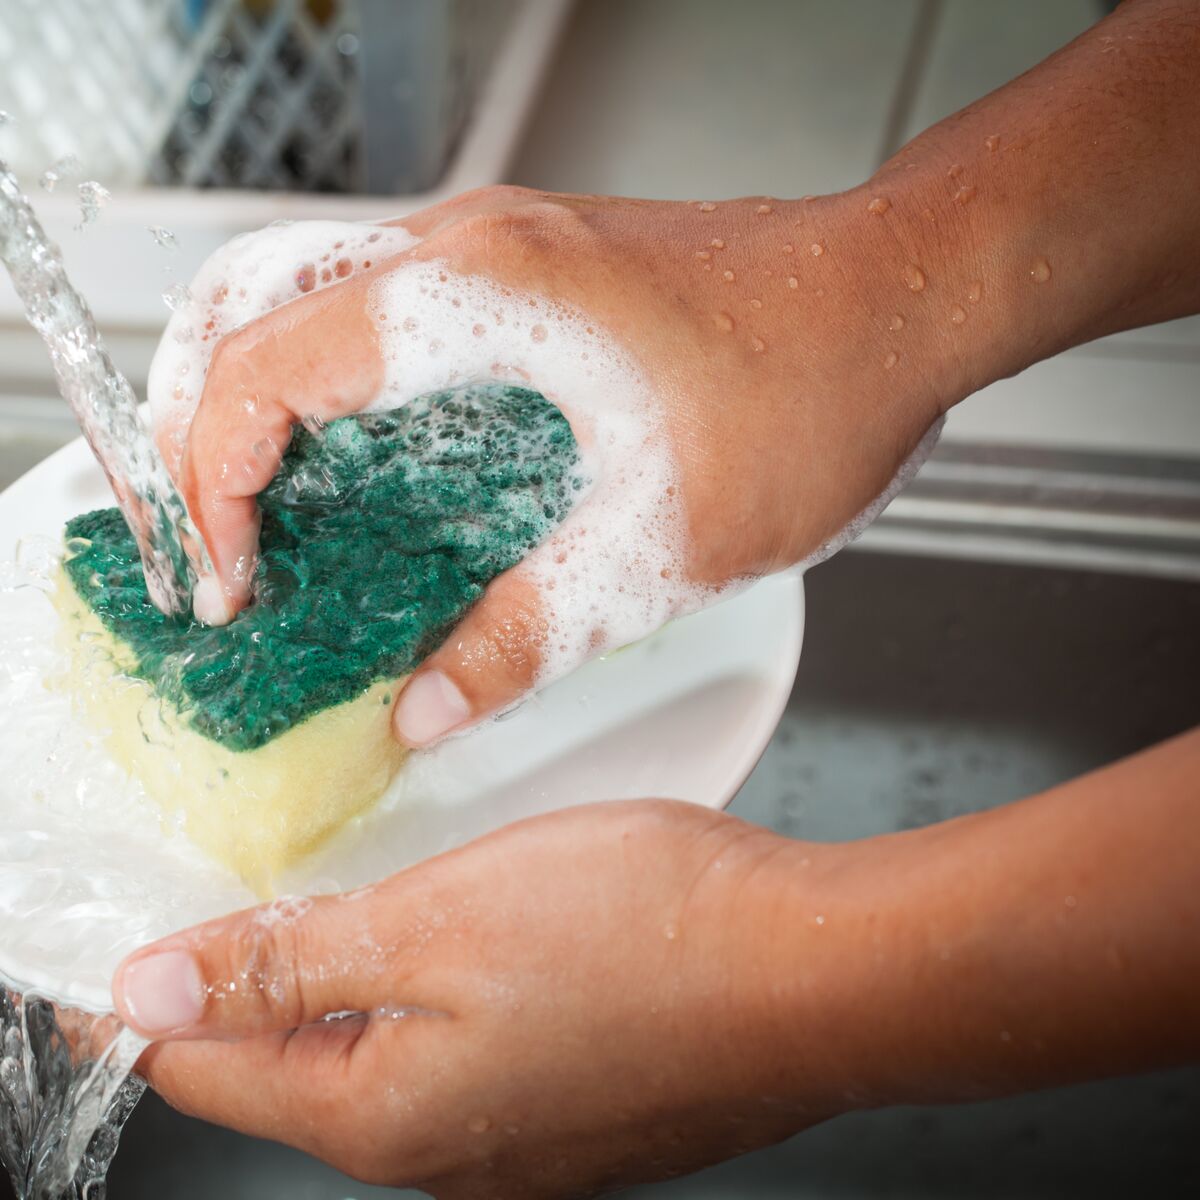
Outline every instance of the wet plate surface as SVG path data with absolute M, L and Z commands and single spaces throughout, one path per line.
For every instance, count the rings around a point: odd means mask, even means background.
M 570 804 L 654 795 L 685 798 L 714 807 L 725 805 L 755 765 L 787 700 L 798 657 L 803 623 L 800 580 L 775 579 L 581 670 L 503 720 L 410 761 L 384 800 L 282 881 L 284 892 L 315 892 L 359 886 L 511 821 Z M 208 861 L 179 834 L 162 828 L 156 809 L 115 768 L 71 711 L 69 700 L 43 686 L 58 664 L 53 610 L 37 586 L 11 587 L 44 572 L 65 520 L 82 510 L 112 503 L 108 488 L 83 443 L 75 441 L 0 494 L 0 559 L 19 561 L 0 597 L 0 737 L 12 751 L 0 790 L 0 972 L 18 984 L 40 987 L 75 1005 L 107 1010 L 111 970 L 130 949 L 172 930 L 256 901 L 245 885 Z

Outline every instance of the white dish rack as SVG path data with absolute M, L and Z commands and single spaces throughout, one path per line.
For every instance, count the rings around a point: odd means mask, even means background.
M 49 233 L 62 247 L 71 276 L 91 304 L 117 362 L 141 392 L 152 350 L 169 314 L 161 295 L 172 283 L 188 281 L 207 256 L 234 235 L 279 219 L 375 219 L 412 212 L 465 190 L 503 181 L 571 6 L 571 0 L 414 0 L 414 6 L 436 13 L 438 3 L 469 7 L 472 20 L 497 22 L 497 12 L 507 18 L 490 33 L 488 66 L 473 85 L 471 102 L 447 165 L 434 187 L 403 194 L 230 189 L 118 184 L 95 224 L 79 231 L 78 178 L 62 181 L 50 195 L 38 190 L 37 172 L 21 171 L 22 179 Z M 35 334 L 29 329 L 7 278 L 0 278 L 0 440 L 24 420 L 43 427 L 59 421 L 69 430 L 69 415 L 45 403 L 52 390 L 49 364 Z M 44 170 L 60 155 L 75 151 L 62 124 L 49 120 L 39 128 Z M 394 85 L 370 63 L 391 53 L 386 45 L 358 43 L 352 49 L 365 60 L 360 89 Z M 111 9 L 92 0 L 49 0 L 49 7 L 70 8 L 103 20 L 116 10 L 145 8 L 139 0 L 115 0 Z M 333 24 L 323 33 L 329 43 L 313 60 L 327 65 L 359 34 Z M 362 153 L 367 183 L 387 176 L 387 158 L 366 146 Z M 0 27 L 12 33 L 34 7 L 28 0 L 11 0 L 17 6 L 0 16 Z M 132 146 L 150 135 L 132 128 L 128 115 L 117 119 L 115 99 L 111 126 Z M 372 15 L 377 29 L 391 0 L 356 0 L 364 18 Z M 463 63 L 451 47 L 439 46 L 427 55 L 431 63 Z M 105 104 L 105 97 L 75 85 L 71 103 Z M 170 229 L 176 244 L 172 250 L 157 246 L 150 227 Z M 229 0 L 195 0 L 209 15 L 229 6 Z M 195 63 L 176 63 L 178 78 L 195 83 Z M 117 178 L 130 175 L 129 160 L 114 154 Z M 420 83 L 419 64 L 402 74 L 408 88 Z M 455 118 L 442 113 L 434 117 L 443 132 L 452 128 Z M 365 144 L 386 135 L 367 122 Z M 161 65 L 154 71 L 153 87 L 166 87 Z M 438 102 L 444 107 L 453 88 L 443 87 Z M 0 129 L 0 157 L 4 157 L 6 135 Z M 273 10 L 296 9 L 295 2 L 276 5 Z M 425 139 L 434 155 L 437 139 Z M 107 182 L 103 171 L 91 176 Z

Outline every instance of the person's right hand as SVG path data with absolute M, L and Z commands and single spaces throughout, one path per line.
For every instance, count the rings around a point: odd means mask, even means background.
M 257 531 L 255 497 L 271 480 L 297 421 L 345 416 L 377 400 L 388 373 L 372 289 L 387 277 L 433 263 L 451 288 L 481 278 L 544 311 L 577 314 L 596 344 L 632 364 L 645 386 L 637 399 L 671 463 L 655 513 L 617 520 L 622 537 L 606 536 L 622 488 L 597 486 L 556 534 L 525 562 L 496 579 L 453 634 L 416 672 L 396 707 L 399 738 L 419 746 L 512 704 L 522 693 L 592 654 L 649 632 L 671 616 L 712 598 L 729 583 L 785 568 L 817 553 L 883 492 L 943 410 L 965 390 L 946 339 L 965 336 L 948 318 L 953 302 L 917 220 L 894 210 L 877 216 L 865 191 L 795 202 L 753 199 L 711 204 L 628 201 L 493 188 L 438 205 L 404 221 L 417 243 L 329 287 L 302 294 L 222 338 L 214 350 L 198 407 L 159 410 L 159 439 L 180 476 L 184 496 L 212 555 L 216 575 L 196 591 L 196 615 L 212 623 L 228 620 L 247 602 Z M 557 388 L 548 365 L 563 349 L 557 325 L 549 331 L 489 330 L 483 374 L 529 382 L 562 408 L 585 447 L 603 434 L 605 414 Z M 650 543 L 677 519 L 683 547 L 679 579 L 663 581 L 657 595 L 617 613 L 616 586 L 654 561 Z M 438 324 L 438 305 L 414 317 L 423 358 L 389 391 L 389 403 L 453 382 L 451 367 L 424 353 L 426 339 L 457 336 Z M 569 576 L 586 588 L 596 579 L 617 581 L 608 596 L 595 594 L 587 628 L 557 618 Z M 471 345 L 450 345 L 442 358 L 460 363 Z

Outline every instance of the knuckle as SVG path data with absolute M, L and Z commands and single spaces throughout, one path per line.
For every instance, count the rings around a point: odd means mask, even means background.
M 222 979 L 212 985 L 215 998 L 234 1000 L 258 1014 L 270 1027 L 293 1027 L 301 1023 L 305 1016 L 303 926 L 301 922 L 264 921 L 258 913 L 245 920 L 227 941 L 221 966 Z

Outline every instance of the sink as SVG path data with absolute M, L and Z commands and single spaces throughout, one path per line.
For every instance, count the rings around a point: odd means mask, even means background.
M 771 745 L 732 806 L 735 813 L 788 834 L 820 840 L 855 838 L 928 823 L 1017 798 L 1143 747 L 1200 721 L 1200 585 L 1188 581 L 850 550 L 809 574 L 806 647 L 794 693 Z M 674 1182 L 627 1192 L 640 1200 L 713 1200 L 738 1197 L 1046 1197 L 1200 1193 L 1200 1146 L 1194 1134 L 1200 1109 L 1200 1069 L 1184 1069 L 954 1108 L 894 1109 L 843 1117 L 776 1147 Z M 109 1179 L 114 1200 L 236 1198 L 338 1200 L 415 1195 L 360 1185 L 298 1152 L 246 1138 L 179 1115 L 149 1095 L 130 1122 Z M 53 447 L 56 432 L 0 440 L 0 484 Z

